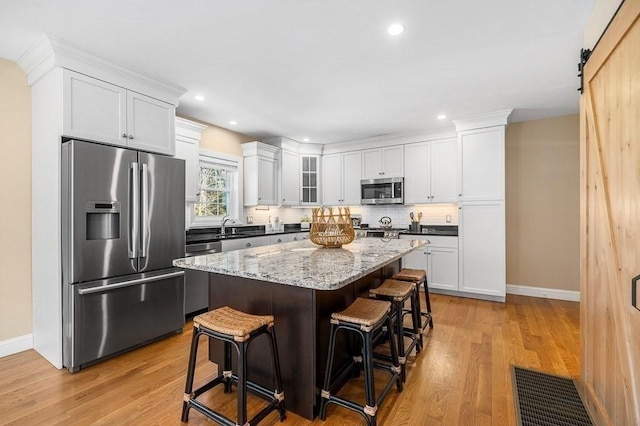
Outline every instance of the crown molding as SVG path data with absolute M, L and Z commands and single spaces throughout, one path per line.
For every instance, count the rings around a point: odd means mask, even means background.
M 190 138 L 196 140 L 200 140 L 201 134 L 208 126 L 203 124 L 188 120 L 181 117 L 175 117 L 175 126 L 176 138 Z
M 340 142 L 325 144 L 323 150 L 323 154 L 329 154 L 357 150 L 373 148 L 378 148 L 386 146 L 399 145 L 421 142 L 451 138 L 456 138 L 456 132 L 452 128 L 451 130 L 433 131 L 417 131 L 389 134 L 351 140 Z
M 249 142 L 243 143 L 240 146 L 243 152 L 243 157 L 247 156 L 256 155 L 260 155 L 275 159 L 281 148 L 258 141 Z
M 509 118 L 514 109 L 506 109 L 497 111 L 485 113 L 454 120 L 452 120 L 458 132 L 468 130 L 497 126 L 506 126 L 509 122 Z
M 55 67 L 60 67 L 93 77 L 155 98 L 177 106 L 180 98 L 187 90 L 183 87 L 148 76 L 126 68 L 80 50 L 54 36 L 43 34 L 36 43 L 21 56 L 17 62 L 27 75 L 30 87 Z

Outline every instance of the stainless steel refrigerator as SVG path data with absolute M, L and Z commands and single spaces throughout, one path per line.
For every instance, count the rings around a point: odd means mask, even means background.
M 98 360 L 147 343 L 165 335 L 182 331 L 184 323 L 184 272 L 172 266 L 172 259 L 184 257 L 185 238 L 184 227 L 184 160 L 76 140 L 65 142 L 62 149 L 62 221 L 63 363 L 72 373 Z

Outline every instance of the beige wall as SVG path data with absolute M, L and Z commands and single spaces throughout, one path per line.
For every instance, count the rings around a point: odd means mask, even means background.
M 506 218 L 507 280 L 509 284 L 579 291 L 579 115 L 571 115 L 561 117 L 510 124 L 506 132 Z
M 623 0 L 596 0 L 592 15 L 585 25 L 584 34 L 584 47 L 587 48 L 592 49 L 602 34 Z
M 242 156 L 242 150 L 239 144 L 257 140 L 256 138 L 226 129 L 185 116 L 183 118 L 201 123 L 208 126 L 203 132 L 200 143 L 200 149 L 204 149 L 237 156 Z
M 16 63 L 0 58 L 0 150 L 4 154 L 0 156 L 0 197 L 2 207 L 0 211 L 0 292 L 0 341 L 29 334 L 32 330 L 31 289 L 31 95 L 25 74 Z

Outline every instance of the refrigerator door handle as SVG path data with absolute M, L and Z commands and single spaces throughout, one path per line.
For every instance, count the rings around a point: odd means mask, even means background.
M 132 280 L 124 282 L 100 286 L 81 289 L 78 289 L 78 294 L 83 295 L 97 293 L 101 293 L 117 289 L 151 282 L 163 280 L 176 277 L 183 276 L 185 272 L 183 271 L 178 271 L 169 273 L 156 276 L 137 279 Z
M 142 236 L 140 256 L 144 258 L 147 257 L 149 238 L 148 231 L 149 233 L 149 184 L 148 165 L 145 163 L 142 164 L 142 182 L 141 189 L 142 193 L 141 197 L 142 209 L 141 218 Z
M 129 240 L 128 255 L 130 259 L 134 259 L 138 257 L 139 241 L 140 206 L 139 205 L 140 196 L 139 191 L 140 186 L 139 179 L 140 179 L 139 166 L 138 162 L 132 162 L 130 166 L 130 171 L 131 175 L 129 197 L 130 214 L 129 233 Z

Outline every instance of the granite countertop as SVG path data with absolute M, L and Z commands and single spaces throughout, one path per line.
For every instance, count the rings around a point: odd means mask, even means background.
M 199 256 L 173 260 L 173 264 L 178 267 L 277 283 L 281 284 L 320 290 L 336 290 L 400 258 L 413 250 L 426 244 L 425 240 L 361 238 L 339 248 L 323 248 L 307 240 Z

